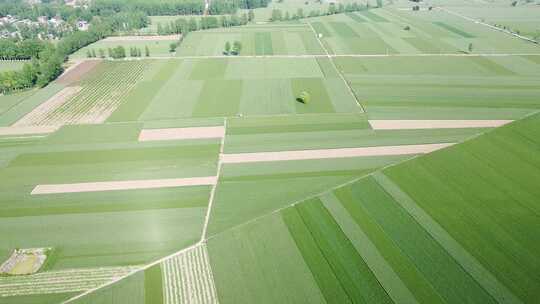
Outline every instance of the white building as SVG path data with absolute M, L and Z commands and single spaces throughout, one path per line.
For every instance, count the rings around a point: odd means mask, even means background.
M 89 23 L 86 21 L 82 20 L 77 22 L 77 26 L 78 30 L 83 31 L 87 31 L 89 27 Z

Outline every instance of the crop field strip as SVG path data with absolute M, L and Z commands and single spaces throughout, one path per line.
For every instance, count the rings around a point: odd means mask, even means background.
M 163 282 L 164 304 L 170 304 L 193 303 L 195 304 L 208 303 L 218 303 L 212 272 L 210 268 L 206 246 L 202 245 L 171 258 L 161 263 L 163 278 Z
M 140 79 L 147 65 L 145 61 L 138 62 L 112 63 L 105 62 L 101 64 L 89 79 L 82 82 L 81 87 L 71 96 L 66 99 L 58 98 L 60 102 L 52 107 L 43 109 L 37 108 L 14 125 L 56 125 L 86 123 L 101 123 L 116 109 L 123 99 L 136 84 Z
M 110 280 L 124 276 L 128 273 L 138 268 L 138 266 L 126 266 L 124 267 L 106 267 L 82 269 L 71 269 L 67 270 L 51 271 L 20 277 L 0 277 L 0 297 L 6 297 L 37 294 L 64 293 L 82 291 L 97 287 Z
M 488 128 L 499 127 L 508 123 L 512 122 L 512 120 L 369 120 L 371 127 L 375 130 L 387 130 L 420 129 L 435 129 L 458 128 Z

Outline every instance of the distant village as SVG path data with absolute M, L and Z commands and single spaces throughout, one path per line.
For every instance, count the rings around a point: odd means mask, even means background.
M 29 39 L 52 40 L 57 40 L 63 37 L 63 36 L 76 30 L 83 31 L 87 31 L 89 27 L 89 22 L 85 20 L 73 20 L 68 22 L 59 16 L 52 17 L 44 16 L 40 16 L 35 20 L 18 18 L 17 16 L 7 15 L 5 16 L 0 16 L 0 38 Z M 88 1 L 72 0 L 66 0 L 64 4 L 75 8 L 77 7 L 88 8 Z M 28 0 L 29 4 L 39 4 L 41 0 Z

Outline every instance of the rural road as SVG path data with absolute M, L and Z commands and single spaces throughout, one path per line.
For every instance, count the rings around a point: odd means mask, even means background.
M 235 59 L 258 58 L 280 58 L 284 59 L 291 58 L 323 58 L 327 57 L 332 58 L 346 57 L 359 58 L 382 57 L 481 57 L 485 56 L 496 57 L 523 56 L 540 56 L 540 52 L 538 53 L 475 53 L 471 54 L 463 53 L 452 53 L 408 54 L 333 54 L 325 55 L 327 54 L 311 55 L 242 55 L 236 56 L 214 55 L 192 56 L 171 56 L 149 57 L 126 58 L 122 59 L 127 61 L 134 60 L 157 59 L 155 60 L 184 59 L 217 59 L 224 58 Z M 83 60 L 111 60 L 113 59 L 86 58 Z
M 500 28 L 473 18 L 466 16 L 443 7 L 439 7 L 438 9 L 439 9 L 453 15 L 467 20 L 472 22 L 486 26 L 494 30 L 502 32 L 513 36 L 535 44 L 538 44 L 538 42 L 534 40 L 529 38 L 510 31 L 505 29 Z

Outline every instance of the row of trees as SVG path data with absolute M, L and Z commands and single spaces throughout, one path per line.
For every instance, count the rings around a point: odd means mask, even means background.
M 105 50 L 100 48 L 96 53 L 95 49 L 85 51 L 88 58 L 107 58 L 107 57 L 115 59 L 120 59 L 126 57 L 126 49 L 122 46 L 118 46 L 114 48 L 108 48 L 106 54 Z M 129 57 L 142 57 L 142 49 L 135 47 L 130 47 L 129 52 Z M 148 46 L 145 46 L 144 51 L 145 57 L 150 57 L 150 52 Z
M 281 9 L 273 9 L 271 16 L 270 21 L 280 21 L 295 20 L 304 18 L 309 17 L 316 17 L 326 15 L 331 15 L 340 13 L 360 11 L 365 10 L 370 7 L 368 6 L 361 5 L 355 2 L 356 3 L 349 3 L 345 5 L 341 4 L 337 5 L 330 5 L 325 13 L 319 10 L 311 10 L 307 16 L 302 8 L 298 8 L 295 14 L 290 14 L 287 10 L 284 14 Z
M 138 0 L 94 0 L 90 7 L 91 12 L 98 15 L 108 14 L 109 12 L 136 11 L 140 11 L 150 15 L 202 15 L 204 12 L 204 1 L 196 0 L 162 0 L 158 1 Z M 209 13 L 213 15 L 232 14 L 236 13 L 240 9 L 250 9 L 263 7 L 267 6 L 270 0 L 216 0 L 211 2 L 209 9 Z
M 256 8 L 267 7 L 271 0 L 218 0 L 212 2 L 209 9 L 209 13 L 212 15 L 229 14 L 235 14 L 238 9 L 252 9 Z
M 245 13 L 240 16 L 236 15 L 232 15 L 228 16 L 224 15 L 218 17 L 214 16 L 207 16 L 198 18 L 194 17 L 188 18 L 179 18 L 164 25 L 161 23 L 157 23 L 157 34 L 160 35 L 183 34 L 202 29 L 207 29 L 245 25 L 254 18 L 251 10 L 250 9 L 251 15 L 248 11 L 248 14 Z
M 240 41 L 234 41 L 231 48 L 231 43 L 228 41 L 225 43 L 223 55 L 239 55 L 241 51 L 242 47 L 242 45 Z

